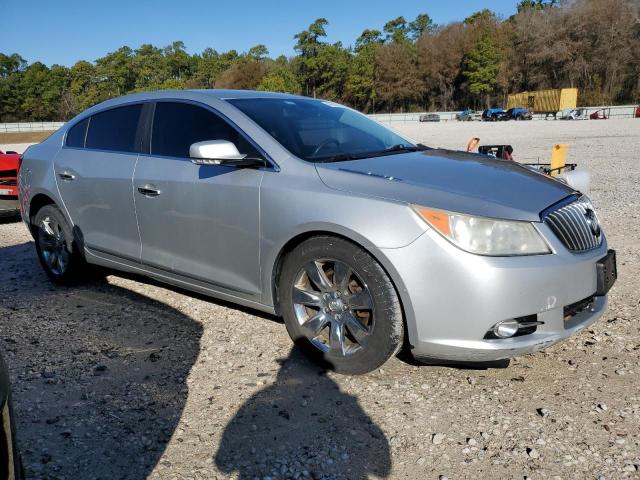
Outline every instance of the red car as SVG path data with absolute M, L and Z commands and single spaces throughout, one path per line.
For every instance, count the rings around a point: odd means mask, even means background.
M 17 181 L 17 177 L 21 161 L 21 156 L 14 152 L 4 153 L 0 150 L 0 215 L 14 215 L 18 213 L 19 209 Z
M 600 110 L 598 110 L 589 115 L 591 120 L 608 119 L 608 117 L 604 109 Z

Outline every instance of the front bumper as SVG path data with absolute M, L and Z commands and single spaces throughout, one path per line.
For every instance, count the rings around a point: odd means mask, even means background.
M 604 312 L 607 302 L 606 296 L 596 296 L 590 308 L 573 316 L 570 321 L 565 321 L 564 308 L 593 296 L 597 289 L 596 262 L 607 254 L 606 239 L 597 249 L 581 254 L 574 254 L 568 251 L 543 223 L 537 226 L 552 248 L 553 254 L 515 257 L 489 257 L 470 254 L 457 248 L 431 229 L 410 245 L 404 248 L 383 250 L 385 255 L 397 271 L 410 340 L 415 358 L 470 362 L 484 362 L 505 359 L 541 350 L 574 334 L 595 322 Z M 537 321 L 545 322 L 532 333 L 505 339 L 484 338 L 486 334 L 498 321 L 537 314 Z
M 0 195 L 0 214 L 7 212 L 16 212 L 19 208 L 19 204 L 18 197 L 16 197 L 5 195 Z

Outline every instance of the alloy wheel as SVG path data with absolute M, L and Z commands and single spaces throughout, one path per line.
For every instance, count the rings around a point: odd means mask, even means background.
M 293 304 L 296 318 L 307 339 L 319 350 L 342 356 L 349 356 L 366 347 L 374 326 L 374 307 L 372 295 L 367 285 L 351 266 L 341 261 L 330 259 L 321 259 L 306 263 L 296 276 L 292 294 Z
M 70 253 L 67 248 L 67 244 L 62 225 L 54 218 L 50 216 L 45 216 L 40 223 L 38 231 L 38 240 L 43 260 L 50 271 L 56 275 L 63 275 L 68 267 Z

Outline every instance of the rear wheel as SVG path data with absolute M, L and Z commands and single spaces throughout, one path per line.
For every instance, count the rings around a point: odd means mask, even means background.
M 349 241 L 335 237 L 323 236 L 307 240 L 293 250 L 285 259 L 279 285 L 282 311 L 287 329 L 292 339 L 313 359 L 341 373 L 362 374 L 378 368 L 401 348 L 403 337 L 403 319 L 400 303 L 393 284 L 384 270 L 371 255 Z
M 50 279 L 57 283 L 65 284 L 77 281 L 85 269 L 85 263 L 74 241 L 71 227 L 58 207 L 54 205 L 46 205 L 40 209 L 34 217 L 33 224 L 35 231 L 35 240 L 37 253 L 41 264 Z

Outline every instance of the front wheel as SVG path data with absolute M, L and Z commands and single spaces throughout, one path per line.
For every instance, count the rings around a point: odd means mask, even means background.
M 285 259 L 279 283 L 281 307 L 288 333 L 297 345 L 314 360 L 340 373 L 363 374 L 378 368 L 399 351 L 402 344 L 404 332 L 402 311 L 396 291 L 386 272 L 370 254 L 349 241 L 339 238 L 324 236 L 309 239 L 298 246 Z

